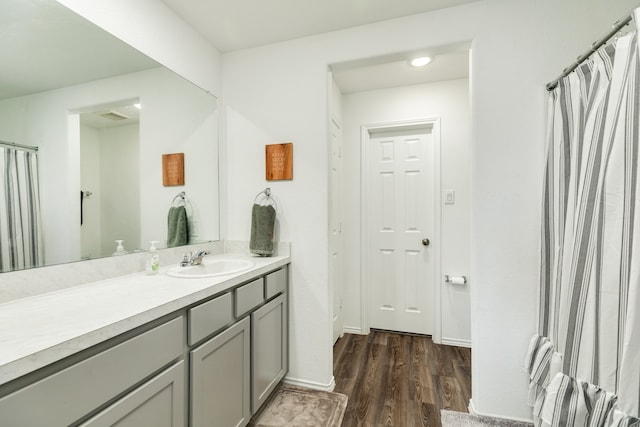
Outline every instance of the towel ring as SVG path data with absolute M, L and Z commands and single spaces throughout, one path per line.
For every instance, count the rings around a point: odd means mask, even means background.
M 184 206 L 187 213 L 188 218 L 191 219 L 194 214 L 194 209 L 192 204 L 190 200 L 186 196 L 186 191 L 182 191 L 176 195 L 173 199 L 170 206 L 171 208 Z
M 271 189 L 268 187 L 262 191 L 257 194 L 254 199 L 254 204 L 257 204 L 265 206 L 271 205 L 276 209 L 277 209 L 277 205 L 271 193 Z
M 177 207 L 177 206 L 181 206 L 180 203 L 181 202 L 182 202 L 182 206 L 186 206 L 186 193 L 183 191 L 176 195 L 172 201 L 171 206 Z M 178 203 L 176 206 L 176 200 Z

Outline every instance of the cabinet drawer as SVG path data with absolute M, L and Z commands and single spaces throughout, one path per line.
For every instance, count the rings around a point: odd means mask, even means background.
M 0 399 L 0 426 L 19 426 L 68 425 L 94 410 L 182 355 L 184 339 L 184 317 L 179 317 L 106 350 L 17 391 Z
M 286 291 L 287 287 L 287 269 L 286 267 L 266 275 L 265 280 L 265 288 L 266 298 L 269 299 L 278 294 Z
M 230 292 L 205 303 L 199 305 L 189 310 L 189 345 L 193 345 L 202 339 L 226 326 L 233 321 L 232 302 L 232 297 Z
M 235 307 L 236 317 L 240 317 L 259 305 L 264 301 L 264 282 L 262 277 L 251 282 L 236 289 L 235 292 L 236 296 L 235 301 Z

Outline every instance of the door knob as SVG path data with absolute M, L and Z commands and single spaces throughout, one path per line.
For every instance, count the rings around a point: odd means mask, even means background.
M 425 239 L 422 239 L 422 244 L 425 246 L 429 246 L 430 242 L 431 241 L 427 238 L 423 238 Z

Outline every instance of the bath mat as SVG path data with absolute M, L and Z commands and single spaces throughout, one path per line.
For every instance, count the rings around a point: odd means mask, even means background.
M 441 423 L 442 427 L 533 427 L 532 423 L 523 422 L 497 418 L 475 415 L 471 414 L 441 409 Z
M 342 422 L 347 403 L 347 396 L 342 394 L 315 390 L 293 386 L 282 383 L 266 403 L 259 413 L 251 419 L 249 426 L 256 427 L 280 427 L 285 426 L 308 427 L 340 427 Z

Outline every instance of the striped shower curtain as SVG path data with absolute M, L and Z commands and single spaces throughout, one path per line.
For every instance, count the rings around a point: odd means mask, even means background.
M 537 426 L 615 426 L 640 425 L 639 415 L 640 401 L 640 169 L 639 164 L 640 102 L 639 59 L 637 38 L 635 31 L 603 47 L 571 74 L 560 81 L 556 89 L 549 93 L 548 147 L 544 189 L 541 255 L 541 279 L 538 334 L 532 338 L 525 366 L 530 375 L 530 401 Z
M 36 152 L 9 147 L 0 147 L 0 272 L 4 272 L 40 266 L 43 262 L 43 255 L 39 195 L 38 160 Z

